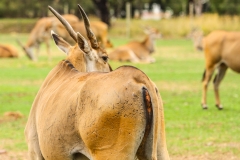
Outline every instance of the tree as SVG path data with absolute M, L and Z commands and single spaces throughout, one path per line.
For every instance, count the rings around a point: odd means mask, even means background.
M 209 7 L 208 8 L 209 2 L 209 0 L 188 0 L 186 10 L 187 8 L 187 12 L 189 15 L 189 9 L 191 3 L 193 7 L 193 13 L 194 11 L 193 15 L 194 14 L 197 16 L 201 15 L 202 13 L 207 11 Z
M 100 16 L 101 21 L 105 22 L 109 27 L 110 25 L 110 14 L 107 2 L 109 1 L 105 0 L 93 0 L 93 2 L 98 9 L 100 14 L 99 16 Z

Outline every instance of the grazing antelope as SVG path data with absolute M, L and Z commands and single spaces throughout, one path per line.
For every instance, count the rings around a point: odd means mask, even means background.
M 13 58 L 18 57 L 18 53 L 16 48 L 11 45 L 0 44 L 0 58 Z
M 55 24 L 57 20 L 55 17 L 45 17 L 38 20 L 33 29 L 32 29 L 27 42 L 26 45 L 23 45 L 18 39 L 18 42 L 26 54 L 31 60 L 36 61 L 38 58 L 38 56 L 40 44 L 44 42 L 46 45 L 47 53 L 50 61 L 51 57 L 50 56 L 50 44 L 49 40 L 51 39 L 50 34 L 51 29 L 52 29 Z M 78 18 L 75 16 L 70 14 L 67 14 L 62 16 L 70 22 L 70 24 L 78 21 Z M 33 49 L 36 49 L 36 54 L 34 54 Z
M 151 63 L 155 62 L 155 59 L 151 57 L 151 55 L 154 51 L 154 43 L 155 39 L 160 37 L 160 34 L 158 30 L 156 29 L 150 28 L 152 29 L 146 29 L 145 31 L 147 34 L 146 38 L 141 42 L 138 41 L 134 41 L 130 42 L 125 45 L 119 47 L 112 51 L 109 55 L 109 59 L 112 60 L 119 61 L 123 61 L 138 62 Z
M 100 160 L 107 159 L 132 160 L 137 157 L 140 160 L 147 159 L 169 160 L 165 137 L 164 116 L 162 101 L 154 84 L 142 71 L 134 67 L 128 66 L 124 66 L 112 71 L 107 61 L 107 55 L 100 46 L 90 28 L 90 26 L 87 16 L 79 4 L 79 9 L 84 20 L 87 33 L 91 46 L 88 42 L 80 33 L 76 33 L 72 28 L 53 8 L 49 7 L 56 17 L 61 21 L 77 44 L 73 47 L 60 37 L 53 33 L 52 36 L 57 46 L 67 54 L 67 59 L 59 63 L 48 75 L 42 85 L 34 101 L 25 130 L 25 135 L 27 140 L 30 159 L 48 160 L 85 159 L 83 160 L 91 159 Z
M 223 78 L 228 68 L 232 69 L 234 71 L 239 73 L 240 71 L 240 32 L 215 31 L 212 31 L 208 36 L 204 37 L 204 43 L 205 65 L 205 70 L 203 75 L 202 98 L 202 107 L 207 110 L 206 97 L 208 84 L 213 74 L 215 69 L 218 71 L 215 77 L 213 82 L 214 84 L 214 88 L 216 103 L 216 107 L 221 110 L 223 107 L 220 102 L 219 91 L 219 85 Z

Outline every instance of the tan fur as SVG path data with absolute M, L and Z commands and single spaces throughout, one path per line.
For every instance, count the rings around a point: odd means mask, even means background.
M 50 72 L 43 84 L 36 97 L 31 110 L 25 132 L 31 154 L 31 159 L 35 159 L 38 154 L 40 159 L 57 160 L 71 159 L 78 154 L 84 155 L 90 159 L 100 160 L 105 159 L 133 160 L 137 156 L 139 160 L 146 159 L 155 159 L 162 160 L 169 159 L 166 146 L 163 109 L 162 100 L 156 92 L 156 87 L 142 71 L 132 67 L 121 67 L 112 72 L 106 73 L 95 72 L 89 73 L 79 72 L 68 65 L 66 61 L 63 61 Z M 146 109 L 143 100 L 142 89 L 143 87 L 147 89 L 151 100 L 153 112 L 153 125 L 151 125 L 150 132 L 145 143 L 141 143 L 144 135 L 146 124 Z M 140 146 L 144 149 L 138 152 Z
M 16 48 L 14 46 L 5 44 L 0 44 L 0 58 L 13 58 L 18 57 L 18 53 Z
M 68 52 L 67 60 L 60 62 L 48 75 L 42 85 L 33 103 L 25 129 L 25 135 L 28 145 L 29 159 L 48 160 L 54 160 L 79 159 L 84 160 L 91 159 L 100 160 L 107 159 L 132 160 L 138 157 L 139 160 L 169 160 L 165 137 L 164 114 L 162 101 L 155 85 L 144 73 L 136 68 L 128 66 L 118 68 L 114 71 L 110 72 L 110 66 L 101 55 L 106 54 L 102 48 L 89 49 L 87 44 L 83 45 L 81 40 L 74 46 L 69 46 L 63 39 L 52 33 L 55 43 L 64 51 Z M 95 62 L 95 73 L 87 69 Z M 52 12 L 53 8 L 49 7 Z
M 240 32 L 215 31 L 214 31 L 204 38 L 204 45 L 205 65 L 206 71 L 203 78 L 203 85 L 202 104 L 204 108 L 207 108 L 206 100 L 207 88 L 208 84 L 215 69 L 219 70 L 214 80 L 214 89 L 216 102 L 216 106 L 220 109 L 222 109 L 222 106 L 220 102 L 219 93 L 219 85 L 225 74 L 228 67 L 234 71 L 240 73 L 240 47 L 239 49 L 240 43 Z
M 155 62 L 155 59 L 151 57 L 151 55 L 154 51 L 154 41 L 155 39 L 160 37 L 158 30 L 152 28 L 152 29 L 149 30 L 147 35 L 145 39 L 141 42 L 137 41 L 133 41 L 128 43 L 125 45 L 119 47 L 112 51 L 109 55 L 110 60 L 120 61 L 124 61 L 137 62 L 151 63 Z

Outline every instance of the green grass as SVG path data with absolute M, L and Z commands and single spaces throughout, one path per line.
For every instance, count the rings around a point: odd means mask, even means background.
M 165 118 L 168 150 L 172 159 L 183 156 L 190 157 L 205 155 L 231 155 L 240 160 L 240 154 L 239 150 L 240 146 L 240 120 L 239 116 L 240 110 L 240 101 L 239 94 L 240 88 L 239 84 L 240 76 L 229 70 L 220 88 L 221 98 L 224 110 L 218 111 L 215 106 L 213 88 L 211 83 L 208 91 L 208 100 L 209 110 L 202 110 L 200 105 L 201 95 L 201 80 L 204 67 L 203 53 L 194 51 L 191 41 L 183 39 L 165 40 L 157 40 L 156 54 L 152 55 L 156 58 L 156 63 L 152 64 L 137 64 L 114 62 L 110 62 L 114 69 L 122 65 L 128 64 L 133 65 L 144 71 L 157 85 L 164 103 Z M 0 59 L 0 149 L 5 149 L 11 152 L 27 151 L 27 147 L 24 139 L 23 130 L 34 98 L 44 79 L 48 73 L 58 62 L 64 58 L 64 54 L 59 51 L 52 43 L 53 60 L 48 62 L 44 45 L 40 50 L 40 58 L 38 62 L 30 62 L 24 55 L 17 45 L 21 57 L 17 59 Z M 24 115 L 24 119 L 14 120 L 4 118 L 4 113 L 8 111 L 19 111 Z M 16 45 L 15 41 L 16 35 L 0 35 L 0 41 Z M 115 46 L 123 44 L 129 40 L 113 38 L 112 40 Z M 21 39 L 25 42 L 28 35 L 18 35 L 17 37 Z

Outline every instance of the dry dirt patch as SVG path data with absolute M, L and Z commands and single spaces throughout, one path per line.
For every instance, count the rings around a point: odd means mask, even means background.
M 0 150 L 0 160 L 27 160 L 27 153 L 26 151 L 22 152 L 18 152 L 8 151 L 10 152 L 6 151 L 2 153 L 1 152 L 1 148 Z

